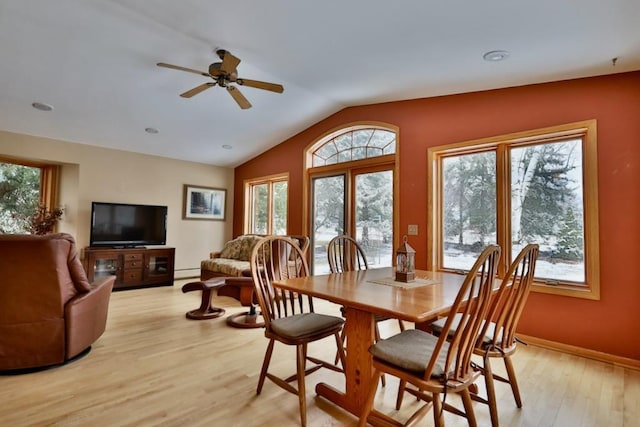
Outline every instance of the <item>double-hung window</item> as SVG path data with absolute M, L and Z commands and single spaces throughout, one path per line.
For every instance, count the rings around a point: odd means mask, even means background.
M 245 182 L 245 204 L 246 208 L 245 223 L 245 232 L 255 234 L 270 234 L 283 235 L 287 234 L 288 189 L 288 174 L 255 179 Z
M 534 289 L 539 291 L 595 299 L 599 299 L 599 267 L 597 193 L 596 124 L 594 120 L 566 125 L 433 148 L 429 150 L 429 164 L 432 181 L 429 194 L 431 208 L 429 212 L 431 268 L 443 270 L 468 271 L 479 254 L 487 244 L 498 244 L 502 247 L 501 274 L 525 244 L 538 243 L 541 247 L 536 269 Z

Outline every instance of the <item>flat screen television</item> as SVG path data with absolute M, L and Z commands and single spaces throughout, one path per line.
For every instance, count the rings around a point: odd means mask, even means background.
M 131 247 L 147 245 L 166 245 L 167 206 L 161 206 L 130 204 L 98 202 L 92 202 L 90 241 L 90 247 Z

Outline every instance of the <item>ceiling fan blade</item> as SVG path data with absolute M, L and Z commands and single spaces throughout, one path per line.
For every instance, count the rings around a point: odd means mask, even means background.
M 221 68 L 222 64 L 223 63 L 212 63 L 209 67 L 209 74 L 214 78 L 221 75 L 225 73 Z
M 284 91 L 283 85 L 266 82 L 254 80 L 244 79 L 237 78 L 237 82 L 238 84 L 251 87 L 272 91 L 274 92 L 281 93 Z
M 236 69 L 241 60 L 234 56 L 228 51 L 224 51 L 223 59 L 222 61 L 221 70 L 229 74 L 233 73 Z
M 233 86 L 226 86 L 226 88 L 229 93 L 234 99 L 242 109 L 246 109 L 251 108 L 251 104 L 237 88 Z
M 188 68 L 174 65 L 160 62 L 161 63 L 157 63 L 157 66 L 167 68 L 183 71 L 198 74 L 207 77 L 211 77 L 211 75 L 210 74 L 206 72 Z
M 186 98 L 190 98 L 196 95 L 209 88 L 213 87 L 217 83 L 213 82 L 207 82 L 183 93 L 179 96 Z

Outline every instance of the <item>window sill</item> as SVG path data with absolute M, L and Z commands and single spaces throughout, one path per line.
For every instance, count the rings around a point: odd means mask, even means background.
M 531 291 L 534 292 L 556 295 L 578 298 L 593 300 L 600 300 L 600 295 L 598 290 L 592 289 L 586 286 L 582 287 L 563 285 L 547 285 L 540 282 L 537 282 L 533 284 Z

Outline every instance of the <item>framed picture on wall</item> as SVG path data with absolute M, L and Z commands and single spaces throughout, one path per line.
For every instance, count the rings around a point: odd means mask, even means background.
M 184 198 L 183 219 L 216 220 L 225 220 L 226 202 L 226 189 L 214 188 L 184 184 Z

